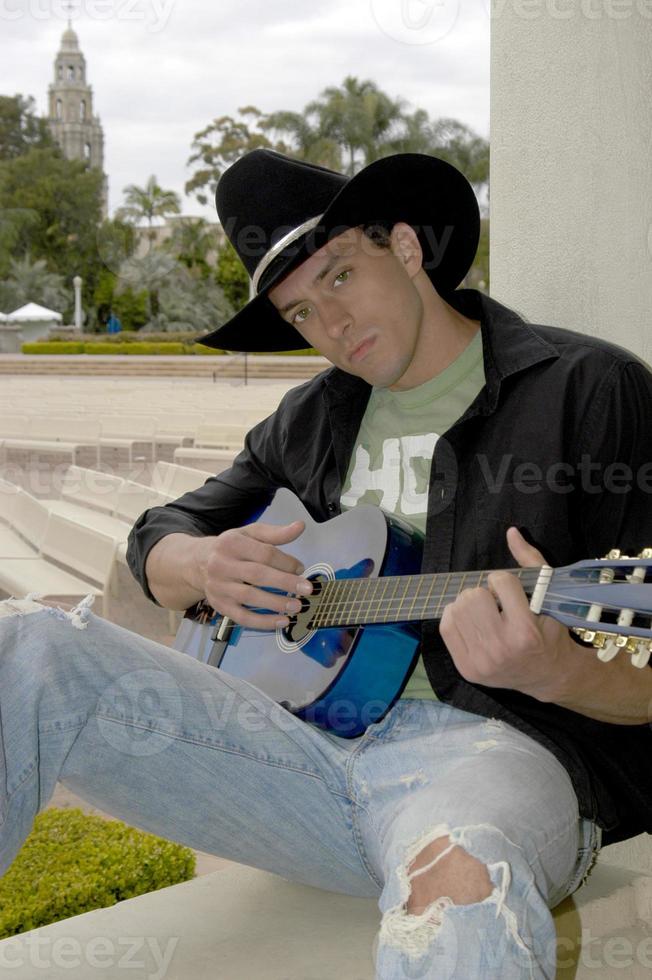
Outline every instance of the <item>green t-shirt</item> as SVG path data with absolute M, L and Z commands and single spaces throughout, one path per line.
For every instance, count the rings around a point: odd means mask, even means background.
M 479 329 L 473 339 L 455 361 L 437 376 L 416 388 L 394 391 L 384 388 L 374 388 L 361 424 L 341 496 L 341 508 L 349 509 L 361 503 L 373 504 L 406 520 L 425 534 L 429 480 L 433 451 L 439 435 L 447 431 L 466 410 L 485 384 L 481 333 Z M 426 676 L 423 661 L 420 657 L 401 697 L 437 699 Z

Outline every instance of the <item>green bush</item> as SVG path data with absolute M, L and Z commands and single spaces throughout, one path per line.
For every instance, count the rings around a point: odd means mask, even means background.
M 188 352 L 192 354 L 203 355 L 221 355 L 226 354 L 224 350 L 212 348 L 195 342 L 191 347 L 188 348 Z
M 21 351 L 25 354 L 79 354 L 84 352 L 84 344 L 79 342 L 43 341 L 45 342 L 30 342 L 21 344 Z
M 194 876 L 195 856 L 190 849 L 130 827 L 120 821 L 85 815 L 78 809 L 65 810 L 49 809 L 37 816 L 33 829 L 15 860 L 0 882 L 0 939 L 95 909 L 110 906 L 119 901 L 188 880 Z
M 213 348 L 194 342 L 195 334 L 146 334 L 146 341 L 141 334 L 123 332 L 114 336 L 100 335 L 96 336 L 82 335 L 82 340 L 76 341 L 53 339 L 37 342 L 23 344 L 21 350 L 26 354 L 52 354 L 133 355 L 222 355 L 230 352 Z M 314 356 L 319 353 L 311 348 L 294 351 L 272 352 L 281 356 Z
M 166 343 L 150 343 L 141 341 L 132 343 L 116 344 L 101 342 L 89 343 L 84 345 L 84 353 L 95 355 L 105 354 L 118 355 L 185 355 L 185 349 L 183 344 L 170 342 Z

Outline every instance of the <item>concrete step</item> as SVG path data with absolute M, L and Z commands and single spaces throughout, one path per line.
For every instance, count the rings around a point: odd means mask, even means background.
M 215 381 L 227 378 L 244 378 L 245 374 L 252 378 L 276 378 L 306 380 L 328 367 L 328 362 L 322 357 L 251 355 L 247 357 L 246 365 L 243 357 L 181 356 L 177 357 L 161 356 L 95 355 L 0 355 L 0 374 L 12 375 L 119 376 L 183 377 L 213 377 Z

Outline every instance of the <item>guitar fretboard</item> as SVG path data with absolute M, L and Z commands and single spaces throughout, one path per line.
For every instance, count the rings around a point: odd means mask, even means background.
M 417 621 L 440 618 L 446 605 L 454 601 L 462 590 L 486 585 L 490 570 L 393 576 L 370 579 L 366 578 L 344 579 L 322 583 L 318 594 L 308 598 L 312 612 L 311 624 L 313 628 Z M 531 595 L 540 574 L 541 568 L 509 569 L 520 580 L 527 595 Z

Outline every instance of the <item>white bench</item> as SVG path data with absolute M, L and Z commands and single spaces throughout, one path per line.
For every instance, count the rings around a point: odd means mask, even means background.
M 117 415 L 109 416 L 102 416 L 100 420 L 101 432 L 99 440 L 100 447 L 128 449 L 129 466 L 133 465 L 133 451 L 135 446 L 139 444 L 147 444 L 150 448 L 150 458 L 154 460 L 156 452 L 155 444 L 156 440 L 157 418 L 150 416 L 143 416 L 133 414 L 122 416 Z
M 168 407 L 165 414 L 159 414 L 155 438 L 156 444 L 183 445 L 185 441 L 192 442 L 192 434 L 203 421 L 203 416 L 198 413 L 182 413 Z
M 19 487 L 0 479 L 0 560 L 11 558 L 20 559 L 38 557 L 38 549 L 18 533 L 15 526 L 17 510 L 20 506 L 19 497 L 21 493 Z
M 250 427 L 244 424 L 216 423 L 204 423 L 197 427 L 194 434 L 194 447 L 211 448 L 222 448 L 239 450 L 243 448 L 245 438 Z
M 0 427 L 2 433 L 2 447 L 4 451 L 15 449 L 36 452 L 70 454 L 74 464 L 80 449 L 91 448 L 95 450 L 96 460 L 99 466 L 99 448 L 100 426 L 97 420 L 74 417 L 33 416 L 29 418 L 25 417 L 22 429 L 18 431 L 21 417 L 14 417 L 5 421 Z M 3 433 L 13 430 L 12 436 Z
M 171 495 L 174 499 L 189 491 L 199 488 L 207 479 L 213 475 L 210 471 L 202 471 L 192 467 L 188 467 L 162 461 L 158 461 L 153 468 L 151 476 L 151 485 L 155 490 Z
M 240 449 L 215 449 L 196 447 L 192 447 L 180 447 L 175 449 L 173 453 L 173 458 L 175 462 L 179 461 L 180 463 L 187 462 L 191 465 L 193 460 L 215 463 L 224 463 L 229 467 L 239 453 Z
M 91 594 L 102 599 L 102 615 L 108 619 L 109 605 L 109 590 L 115 559 L 116 543 L 113 538 L 65 519 L 55 514 L 49 513 L 39 555 L 31 558 L 7 558 L 0 561 L 0 589 L 13 596 L 22 597 L 31 593 L 36 593 L 48 598 L 82 597 Z

